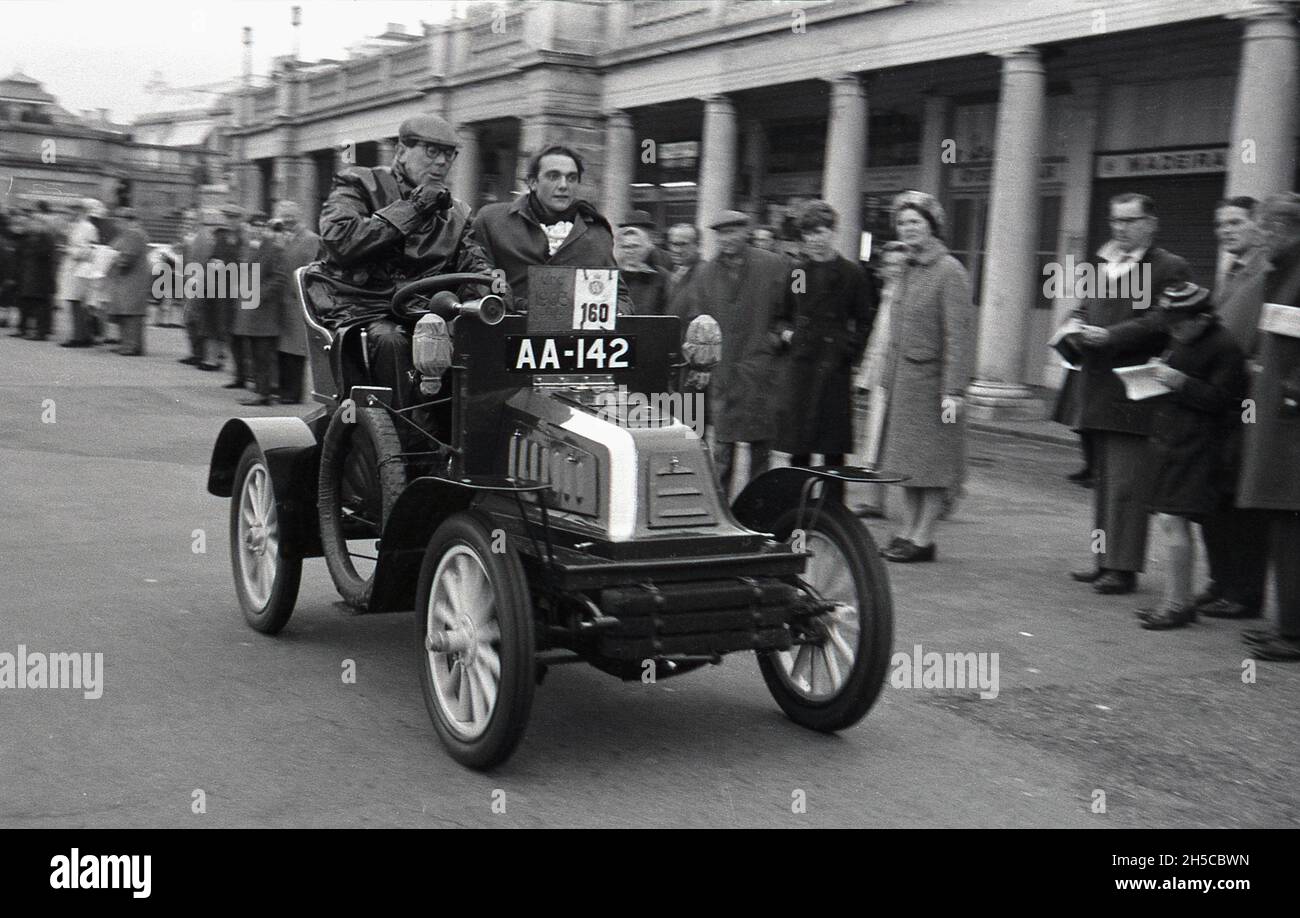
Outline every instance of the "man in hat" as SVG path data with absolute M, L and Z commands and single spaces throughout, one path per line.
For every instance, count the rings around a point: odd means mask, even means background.
M 273 212 L 273 222 L 278 220 L 282 225 L 284 237 L 283 267 L 285 278 L 279 310 L 278 371 L 279 386 L 277 396 L 281 404 L 297 404 L 302 401 L 305 358 L 307 353 L 306 323 L 295 288 L 294 275 L 297 269 L 313 262 L 320 256 L 320 238 L 303 223 L 301 207 L 291 199 L 276 202 Z
M 206 371 L 222 370 L 227 349 L 231 342 L 231 331 L 233 324 L 237 290 L 204 289 L 204 321 L 203 336 L 205 347 L 205 360 L 199 364 L 199 368 Z M 245 250 L 242 234 L 244 211 L 236 205 L 227 205 L 221 209 L 221 222 L 214 227 L 211 244 L 207 247 L 205 264 L 217 267 L 218 271 L 206 271 L 208 277 L 235 277 Z M 237 378 L 240 372 L 237 359 L 234 368 Z
M 339 284 L 327 284 L 313 304 L 322 319 L 335 325 L 358 320 L 366 321 L 367 345 L 374 382 L 393 388 L 395 409 L 409 407 L 417 397 L 410 332 L 390 315 L 389 305 L 396 287 L 423 277 L 449 273 L 490 274 L 492 268 L 469 223 L 470 207 L 453 198 L 445 182 L 461 143 L 450 123 L 435 115 L 419 115 L 401 123 L 392 163 L 388 166 L 347 168 L 335 176 L 331 193 L 322 208 L 319 224 L 325 258 L 322 273 Z M 462 300 L 491 292 L 489 288 L 471 284 L 458 292 Z M 362 288 L 374 294 L 359 294 L 355 288 Z
M 634 311 L 640 314 L 665 315 L 668 310 L 668 273 L 651 262 L 656 249 L 647 229 L 641 224 L 624 223 L 620 225 L 617 234 L 614 253 L 620 272 L 620 277 L 628 287 Z
M 669 286 L 670 310 L 675 314 L 681 314 L 676 305 L 680 292 L 688 286 L 700 262 L 700 232 L 695 225 L 688 223 L 678 223 L 669 228 L 667 235 L 667 246 L 671 264 Z
M 120 329 L 120 345 L 115 352 L 125 356 L 141 356 L 144 352 L 145 317 L 149 305 L 153 278 L 149 258 L 149 240 L 133 208 L 121 207 L 114 214 L 118 229 L 112 244 L 117 254 L 107 275 L 109 312 Z
M 512 202 L 482 206 L 475 219 L 475 231 L 492 263 L 505 272 L 516 312 L 528 311 L 528 267 L 552 265 L 582 268 L 616 268 L 610 223 L 588 202 L 580 197 L 584 163 L 576 150 L 556 144 L 544 147 L 529 160 L 526 175 L 529 191 Z M 625 282 L 620 275 L 618 287 L 618 313 L 631 312 L 631 300 Z
M 750 477 L 765 471 L 770 463 L 771 442 L 776 433 L 776 416 L 771 406 L 770 395 L 777 368 L 768 339 L 768 329 L 784 301 L 791 280 L 791 265 L 784 257 L 757 249 L 747 244 L 750 220 L 745 213 L 730 210 L 721 212 L 709 225 L 717 237 L 719 253 L 715 259 L 700 264 L 692 281 L 676 303 L 685 324 L 702 313 L 714 316 L 722 332 L 721 360 L 712 373 L 705 400 L 715 433 L 714 459 L 720 482 L 726 493 L 731 493 L 736 443 L 750 444 Z
M 1149 518 L 1147 505 L 1152 467 L 1149 445 L 1153 409 L 1149 401 L 1129 401 L 1114 368 L 1140 364 L 1159 351 L 1160 342 L 1147 336 L 1136 348 L 1109 342 L 1109 327 L 1137 318 L 1153 323 L 1152 333 L 1159 334 L 1159 319 L 1150 308 L 1156 295 L 1167 287 L 1190 279 L 1186 260 L 1153 244 L 1158 225 L 1154 202 L 1145 195 L 1127 193 L 1109 199 L 1111 239 L 1099 249 L 1099 284 L 1106 282 L 1102 294 L 1085 300 L 1077 313 L 1085 324 L 1077 339 L 1083 348 L 1080 429 L 1090 434 L 1096 456 L 1093 530 L 1104 535 L 1104 550 L 1095 553 L 1095 567 L 1070 574 L 1102 594 L 1127 594 L 1136 589 L 1137 573 L 1144 570 Z

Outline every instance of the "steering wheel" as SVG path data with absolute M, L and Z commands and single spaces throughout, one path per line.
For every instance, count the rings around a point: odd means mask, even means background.
M 406 302 L 417 296 L 457 288 L 466 284 L 480 284 L 490 289 L 495 280 L 492 275 L 469 273 L 453 273 L 421 278 L 398 287 L 393 295 L 390 308 L 395 315 L 407 319 L 414 313 L 408 313 L 405 307 Z M 436 309 L 428 310 L 441 314 L 442 310 Z M 448 314 L 443 318 L 450 319 L 452 315 Z

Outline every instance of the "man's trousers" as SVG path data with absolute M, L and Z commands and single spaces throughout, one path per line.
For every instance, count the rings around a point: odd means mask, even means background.
M 1094 496 L 1094 528 L 1100 532 L 1100 543 L 1097 532 L 1091 533 L 1090 544 L 1103 544 L 1105 549 L 1098 554 L 1098 566 L 1104 569 L 1132 572 L 1144 571 L 1149 519 L 1148 505 L 1154 482 L 1149 436 L 1105 431 L 1093 431 L 1096 462 Z

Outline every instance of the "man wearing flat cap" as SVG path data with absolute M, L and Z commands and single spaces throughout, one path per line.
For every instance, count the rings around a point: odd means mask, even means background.
M 367 343 L 374 382 L 393 388 L 395 408 L 406 408 L 416 400 L 412 345 L 408 329 L 389 315 L 389 304 L 396 287 L 422 277 L 448 273 L 491 273 L 492 268 L 471 231 L 469 206 L 453 198 L 444 181 L 459 150 L 459 139 L 449 122 L 435 115 L 420 115 L 402 123 L 391 166 L 347 168 L 335 176 L 331 193 L 322 208 L 319 224 L 324 256 L 323 274 L 350 287 L 374 292 L 370 296 L 329 284 L 314 304 L 321 318 L 333 324 L 366 319 Z M 484 295 L 491 290 L 474 286 L 459 292 L 462 299 Z
M 717 236 L 719 252 L 715 258 L 699 265 L 692 280 L 673 304 L 686 325 L 698 315 L 709 314 L 719 323 L 722 340 L 721 359 L 712 373 L 706 395 L 706 408 L 715 432 L 714 461 L 722 487 L 730 494 L 736 443 L 750 443 L 751 478 L 767 469 L 778 422 L 770 400 L 777 370 L 775 354 L 768 338 L 768 329 L 782 304 L 791 281 L 791 265 L 784 257 L 748 246 L 750 218 L 743 212 L 727 210 L 717 215 L 708 226 Z

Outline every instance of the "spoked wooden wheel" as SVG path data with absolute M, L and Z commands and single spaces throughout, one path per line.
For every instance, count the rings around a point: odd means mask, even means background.
M 781 708 L 797 723 L 821 731 L 837 731 L 853 725 L 867 713 L 883 685 L 892 646 L 892 599 L 886 574 L 871 536 L 853 514 L 837 502 L 826 504 L 806 521 L 804 544 L 811 557 L 799 584 L 817 601 L 833 604 L 829 610 L 813 618 L 791 650 L 759 653 L 759 664 L 766 684 Z M 783 515 L 774 530 L 779 538 L 789 538 L 794 528 L 796 510 Z
M 246 621 L 253 628 L 266 634 L 276 634 L 285 626 L 293 610 L 300 582 L 301 558 L 285 558 L 273 483 L 264 457 L 256 444 L 250 444 L 245 450 L 236 469 L 231 504 L 230 527 L 231 561 L 237 596 Z
M 534 687 L 534 629 L 532 605 L 523 568 L 512 548 L 503 553 L 492 552 L 492 533 L 484 518 L 475 512 L 463 512 L 449 517 L 434 534 L 422 564 L 416 600 L 416 629 L 419 645 L 421 682 L 427 709 L 442 742 L 457 761 L 477 769 L 488 769 L 508 758 L 522 737 L 530 713 Z

